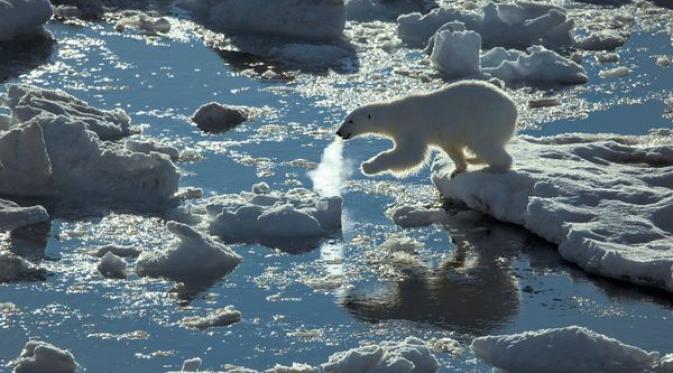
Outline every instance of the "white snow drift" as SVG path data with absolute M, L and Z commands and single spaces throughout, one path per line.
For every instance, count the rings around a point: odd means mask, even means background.
M 521 225 L 551 242 L 558 244 L 561 256 L 589 272 L 612 278 L 673 291 L 673 151 L 672 145 L 646 146 L 642 144 L 648 138 L 588 136 L 569 134 L 548 138 L 521 138 L 513 141 L 509 147 L 515 161 L 514 170 L 506 173 L 492 173 L 482 170 L 468 172 L 451 178 L 452 165 L 445 157 L 438 158 L 433 166 L 433 181 L 445 198 L 461 201 L 471 208 L 490 215 L 500 220 Z M 662 130 L 652 133 L 661 143 L 670 144 L 671 131 Z
M 518 334 L 480 337 L 473 340 L 471 347 L 477 357 L 496 367 L 513 372 L 576 372 L 580 373 L 597 372 L 642 372 L 656 370 L 658 363 L 658 353 L 645 351 L 636 347 L 624 344 L 619 341 L 578 326 L 571 326 L 566 328 L 545 329 Z
M 6 41 L 11 40 L 19 36 L 39 33 L 44 32 L 43 26 L 51 19 L 53 12 L 50 2 L 47 0 L 0 0 L 0 41 Z
M 46 210 L 41 206 L 22 207 L 11 201 L 0 199 L 0 232 L 11 231 L 23 227 L 35 224 L 49 222 L 49 216 Z
M 79 367 L 73 355 L 70 351 L 62 349 L 43 341 L 31 340 L 26 343 L 19 357 L 15 362 L 16 364 L 14 370 L 15 373 L 31 373 L 35 372 L 46 373 L 73 373 Z
M 207 202 L 206 209 L 210 217 L 210 232 L 220 237 L 227 242 L 258 242 L 271 246 L 299 245 L 312 242 L 332 233 L 341 227 L 341 214 L 342 200 L 340 196 L 322 197 L 306 189 L 296 188 L 285 192 L 271 191 L 268 185 L 262 183 L 253 186 L 252 192 L 243 192 L 239 194 L 224 195 L 213 197 Z
M 588 81 L 587 73 L 583 67 L 551 50 L 539 45 L 529 47 L 526 52 L 514 49 L 507 49 L 500 47 L 493 48 L 480 55 L 481 47 L 481 37 L 476 31 L 461 31 L 459 25 L 456 30 L 442 30 L 435 35 L 433 41 L 434 45 L 430 58 L 432 64 L 446 79 L 455 79 L 479 76 L 487 79 L 493 76 L 509 83 L 552 84 L 582 84 Z
M 207 236 L 203 235 L 186 225 L 170 221 L 166 225 L 169 231 L 177 237 L 166 249 L 156 252 L 144 252 L 138 259 L 136 266 L 136 272 L 141 276 L 162 277 L 189 284 L 200 284 L 215 281 L 232 271 L 242 261 L 242 257 L 225 245 L 215 242 Z
M 427 14 L 414 13 L 403 15 L 398 18 L 397 34 L 407 45 L 420 48 L 426 46 L 429 40 L 436 32 L 449 23 L 462 23 L 463 29 L 475 31 L 481 35 L 484 46 L 488 48 L 498 46 L 513 48 L 525 48 L 537 44 L 554 47 L 568 45 L 573 41 L 570 32 L 574 23 L 568 19 L 564 8 L 558 6 L 535 3 L 520 2 L 518 3 L 489 3 L 480 11 L 464 11 L 455 9 L 443 8 L 434 9 Z
M 119 144 L 104 140 L 100 138 L 116 138 L 128 133 L 128 116 L 121 111 L 101 111 L 59 91 L 50 91 L 32 87 L 9 85 L 7 99 L 12 115 L 0 133 L 0 194 L 11 196 L 53 198 L 72 204 L 92 204 L 106 206 L 131 206 L 135 208 L 156 208 L 167 203 L 177 190 L 179 175 L 176 168 L 167 156 L 154 152 L 147 154 L 129 151 Z

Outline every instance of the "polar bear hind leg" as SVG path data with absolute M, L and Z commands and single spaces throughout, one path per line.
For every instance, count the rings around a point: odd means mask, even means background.
M 496 172 L 506 172 L 511 168 L 512 162 L 512 157 L 508 154 L 503 145 L 491 146 L 471 147 L 470 150 L 475 154 L 476 158 L 489 166 L 485 170 Z
M 380 153 L 362 164 L 362 170 L 365 174 L 370 175 L 386 172 L 390 172 L 396 176 L 404 176 L 412 173 L 420 169 L 426 162 L 428 158 L 429 151 L 425 141 L 406 139 L 395 144 L 394 148 Z

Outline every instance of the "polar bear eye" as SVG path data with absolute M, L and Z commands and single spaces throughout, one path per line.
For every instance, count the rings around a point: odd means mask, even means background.
M 371 119 L 371 114 L 368 114 L 368 119 Z

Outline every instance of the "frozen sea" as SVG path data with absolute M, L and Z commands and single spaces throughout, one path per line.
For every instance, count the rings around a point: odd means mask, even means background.
M 407 229 L 397 227 L 385 213 L 388 208 L 402 204 L 442 205 L 426 169 L 407 179 L 362 176 L 357 165 L 390 145 L 385 139 L 359 139 L 343 144 L 343 159 L 337 159 L 329 171 L 313 181 L 297 159 L 320 163 L 324 149 L 334 141 L 334 131 L 347 111 L 369 101 L 437 87 L 443 83 L 425 63 L 420 51 L 392 47 L 394 23 L 349 23 L 346 34 L 352 36 L 359 56 L 335 69 L 310 70 L 279 66 L 244 54 L 205 46 L 196 25 L 172 17 L 173 29 L 167 36 L 149 37 L 138 32 L 118 33 L 109 22 L 68 25 L 54 21 L 47 26 L 57 44 L 13 51 L 0 58 L 0 92 L 10 83 L 29 83 L 40 87 L 61 89 L 102 109 L 123 108 L 143 131 L 132 138 L 160 139 L 192 155 L 191 160 L 179 162 L 182 187 L 201 187 L 206 195 L 241 192 L 262 181 L 279 190 L 322 183 L 338 188 L 344 200 L 343 233 L 327 238 L 312 250 L 275 249 L 256 244 L 231 245 L 245 259 L 237 269 L 209 288 L 187 298 L 175 290 L 175 282 L 131 276 L 126 280 L 107 280 L 96 271 L 97 260 L 88 251 L 108 243 L 129 244 L 144 250 L 161 249 L 171 240 L 161 217 L 112 212 L 90 216 L 77 211 L 56 216 L 46 237 L 1 238 L 4 246 L 40 264 L 52 273 L 45 282 L 0 284 L 0 303 L 14 303 L 16 309 L 0 308 L 0 369 L 16 357 L 28 339 L 35 336 L 71 351 L 86 372 L 155 372 L 179 369 L 186 358 L 201 357 L 205 369 L 215 370 L 228 363 L 259 369 L 295 362 L 321 364 L 332 354 L 371 341 L 396 340 L 412 335 L 426 339 L 451 337 L 465 349 L 436 354 L 444 371 L 488 371 L 492 368 L 474 358 L 468 347 L 473 337 L 571 325 L 584 326 L 642 349 L 673 353 L 673 301 L 670 294 L 592 276 L 562 260 L 553 246 L 517 227 L 482 217 L 473 224 L 449 224 Z M 658 66 L 653 56 L 673 54 L 669 9 L 661 8 L 659 13 L 634 29 L 616 64 L 599 65 L 590 53 L 582 59 L 590 80 L 586 86 L 559 88 L 521 88 L 510 92 L 525 113 L 519 132 L 536 136 L 570 132 L 644 134 L 651 128 L 673 128 L 673 67 Z M 196 108 L 210 101 L 261 108 L 257 118 L 223 134 L 204 134 L 188 120 Z M 379 245 L 394 234 L 406 236 L 425 244 L 418 256 L 421 266 L 401 267 L 384 261 Z M 229 326 L 202 330 L 185 329 L 179 320 L 233 304 L 242 314 L 242 321 Z M 527 100 L 544 95 L 559 96 L 562 105 L 538 109 L 527 108 Z M 627 77 L 602 79 L 598 71 L 620 65 L 633 70 Z M 574 11 L 591 13 L 593 6 L 581 6 Z M 268 68 L 277 72 L 271 80 L 264 73 Z

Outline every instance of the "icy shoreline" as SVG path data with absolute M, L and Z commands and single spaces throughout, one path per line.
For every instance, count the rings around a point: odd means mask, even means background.
M 652 138 L 587 138 L 577 135 L 568 134 L 549 138 L 535 138 L 523 137 L 512 141 L 509 147 L 515 161 L 514 170 L 500 175 L 479 169 L 450 178 L 453 166 L 447 158 L 439 157 L 433 165 L 432 180 L 444 198 L 461 202 L 472 208 L 502 221 L 517 224 L 559 246 L 559 252 L 564 259 L 576 264 L 588 272 L 637 284 L 673 291 L 673 182 L 673 146 L 635 144 Z M 670 131 L 662 130 L 656 133 L 663 141 L 670 142 Z

